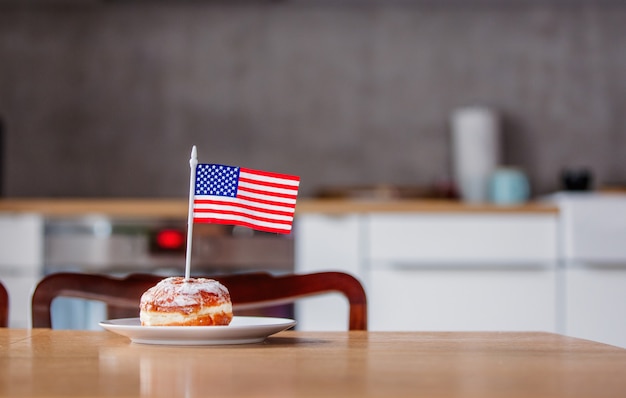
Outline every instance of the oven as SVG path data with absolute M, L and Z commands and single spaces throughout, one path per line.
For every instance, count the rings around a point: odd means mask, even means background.
M 187 224 L 185 219 L 128 219 L 95 215 L 78 217 L 50 218 L 45 220 L 44 231 L 44 245 L 43 274 L 59 272 L 83 272 L 122 276 L 134 273 L 150 273 L 165 276 L 184 275 L 185 267 Z M 194 276 L 201 276 L 258 271 L 266 271 L 274 274 L 291 273 L 294 269 L 294 249 L 293 234 L 287 235 L 262 232 L 243 227 L 212 224 L 194 224 L 190 274 Z M 99 302 L 70 298 L 57 298 L 53 303 L 53 327 L 65 329 L 100 329 L 97 322 L 107 318 L 106 306 Z M 293 317 L 293 305 L 282 305 L 245 313 L 245 315 Z

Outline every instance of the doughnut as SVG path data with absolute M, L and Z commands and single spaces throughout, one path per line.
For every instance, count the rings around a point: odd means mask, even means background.
M 232 305 L 228 289 L 216 280 L 205 278 L 196 278 L 170 277 L 162 280 L 142 294 L 140 302 L 140 320 L 142 326 L 205 326 L 228 325 L 232 319 Z

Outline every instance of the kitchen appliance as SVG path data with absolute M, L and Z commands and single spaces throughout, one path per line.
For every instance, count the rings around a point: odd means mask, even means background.
M 43 274 L 63 271 L 100 273 L 121 276 L 133 273 L 152 273 L 165 276 L 185 274 L 186 220 L 172 219 L 129 219 L 115 218 L 99 215 L 46 219 L 44 231 Z M 212 224 L 195 224 L 193 234 L 191 275 L 213 275 L 261 270 L 277 274 L 293 272 L 293 237 L 289 235 L 267 233 L 242 227 Z M 106 309 L 102 303 L 71 298 L 58 298 L 53 303 L 53 327 L 67 329 L 100 329 L 98 322 L 106 318 Z M 261 311 L 256 311 L 253 315 L 292 316 L 292 305 L 274 307 Z

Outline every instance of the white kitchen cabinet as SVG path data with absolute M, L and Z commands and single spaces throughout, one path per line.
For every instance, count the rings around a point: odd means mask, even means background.
M 41 216 L 34 214 L 0 214 L 0 268 L 8 270 L 28 272 L 33 271 L 40 272 L 43 266 L 43 220 Z
M 43 220 L 39 215 L 31 214 L 1 214 L 0 219 L 0 279 L 7 289 L 9 294 L 9 327 L 18 327 L 22 328 L 30 326 L 31 300 L 31 294 L 36 284 L 40 280 L 43 270 Z
M 370 330 L 557 330 L 557 215 L 553 213 L 409 213 L 382 212 L 341 215 L 305 214 L 298 217 L 296 232 L 296 272 L 309 272 L 333 269 L 351 273 L 362 281 L 368 295 Z M 298 305 L 299 328 L 306 330 L 345 330 L 347 304 L 315 299 L 320 301 Z
M 553 198 L 560 208 L 561 253 L 564 282 L 564 333 L 576 337 L 598 341 L 626 348 L 626 195 L 583 192 L 583 193 L 560 193 Z
M 568 335 L 602 342 L 626 348 L 626 262 L 620 265 L 616 264 L 570 263 L 565 276 L 565 331 Z
M 369 216 L 367 241 L 368 251 L 364 264 L 370 304 L 370 330 L 534 330 L 557 331 L 557 255 L 556 218 L 554 214 L 525 214 L 521 215 L 483 214 L 376 214 Z
M 346 215 L 303 214 L 298 216 L 294 227 L 295 245 L 295 271 L 303 273 L 325 271 L 343 271 L 358 277 L 360 273 L 360 260 L 362 221 L 360 217 L 354 214 Z M 301 330 L 346 330 L 348 322 L 348 313 L 349 309 L 347 300 L 340 293 L 302 299 L 295 306 L 296 318 L 298 323 L 296 327 Z

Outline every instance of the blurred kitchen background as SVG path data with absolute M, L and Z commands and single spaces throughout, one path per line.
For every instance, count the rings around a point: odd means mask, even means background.
M 193 272 L 206 275 L 261 270 L 277 273 L 342 270 L 361 279 L 368 293 L 370 330 L 545 330 L 626 346 L 626 195 L 613 194 L 626 188 L 626 2 L 615 0 L 245 0 L 0 0 L 0 247 L 0 278 L 12 294 L 10 326 L 29 326 L 31 290 L 44 275 L 63 270 L 121 275 L 138 271 L 180 275 L 184 262 L 190 147 L 197 144 L 200 162 L 228 164 L 301 176 L 301 185 L 293 232 L 285 236 L 207 223 L 194 229 Z M 491 202 L 477 208 L 454 201 L 323 201 L 318 196 L 367 195 L 451 198 L 458 191 L 457 169 L 479 171 L 485 180 L 496 167 Z M 280 316 L 295 316 L 301 329 L 345 329 L 346 302 L 314 301 L 278 309 Z M 96 327 L 106 314 L 103 306 L 73 301 L 59 303 L 52 326 L 68 328 Z M 487 186 L 470 175 L 463 177 L 468 186 Z M 84 314 L 75 325 L 66 317 L 73 312 Z M 170 204 L 156 208 L 153 199 L 162 199 Z M 150 217 L 134 217 L 157 208 Z
M 529 177 L 533 196 L 558 191 L 562 169 L 584 167 L 591 169 L 596 187 L 626 183 L 626 114 L 622 109 L 626 100 L 626 6 L 617 1 L 571 0 L 366 1 L 228 1 L 94 0 L 0 0 L 0 117 L 3 122 L 2 195 L 12 197 L 185 197 L 188 189 L 188 159 L 191 145 L 198 145 L 200 160 L 296 174 L 302 176 L 301 197 L 316 195 L 323 186 L 391 184 L 431 187 L 445 185 L 452 179 L 449 118 L 457 107 L 479 105 L 492 107 L 501 118 L 501 162 L 521 168 Z

